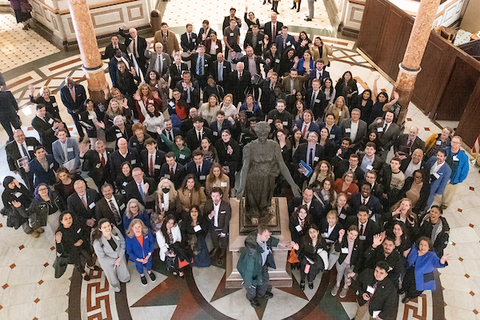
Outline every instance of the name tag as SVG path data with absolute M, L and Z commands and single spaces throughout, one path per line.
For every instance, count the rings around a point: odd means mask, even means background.
M 205 64 L 204 66 L 205 68 L 208 67 L 208 64 Z
M 315 103 L 320 103 L 320 99 L 315 99 Z
M 319 157 L 314 157 L 314 161 L 317 162 L 315 161 L 319 161 Z
M 132 159 L 131 162 L 132 165 L 136 164 L 136 159 Z
M 55 102 L 51 104 L 53 105 L 51 106 L 57 107 L 59 105 Z
M 454 156 L 453 157 L 453 161 L 459 161 L 458 157 L 456 155 Z
M 180 154 L 179 157 L 181 159 L 185 159 L 185 155 L 184 154 Z
M 138 144 L 135 142 L 133 142 L 132 145 L 135 146 Z
M 117 138 L 121 138 L 122 137 L 122 133 L 117 133 L 116 136 Z
M 51 169 L 55 166 L 54 165 L 52 162 L 50 165 L 50 169 Z
M 97 170 L 99 167 L 100 169 L 101 163 L 98 163 L 96 166 Z
M 22 194 L 23 193 L 17 192 L 14 194 L 16 198 L 19 198 Z
M 339 218 L 344 220 L 346 217 L 347 216 L 343 213 L 342 212 L 339 216 Z
M 378 127 L 377 130 L 377 132 L 383 132 L 383 127 Z
M 284 121 L 282 124 L 284 125 L 282 126 L 288 126 L 288 121 Z
M 342 111 L 339 111 L 339 116 L 343 115 L 342 114 Z
M 175 105 L 173 101 L 170 101 L 169 104 L 172 108 L 174 105 Z
M 116 236 L 114 236 L 114 238 L 115 240 L 120 241 L 120 237 Z
M 233 37 L 234 35 L 234 33 L 230 33 L 230 36 Z
M 164 175 L 166 179 L 170 179 L 170 175 L 168 174 L 166 174 Z
M 367 165 L 366 169 L 368 170 L 372 170 L 373 169 L 372 165 Z
M 275 59 L 275 63 L 280 63 L 280 59 Z
M 126 186 L 127 184 L 127 182 L 123 182 L 123 184 L 121 185 Z
M 302 227 L 299 225 L 297 225 L 296 228 L 297 231 L 300 232 L 302 231 Z
M 287 42 L 286 43 L 287 46 L 291 46 L 291 42 L 289 41 Z
M 348 254 L 348 248 L 344 247 L 345 248 L 341 248 L 341 253 L 344 254 Z
M 437 173 L 433 173 L 433 176 L 437 179 L 441 176 Z
M 216 131 L 214 131 L 212 132 L 213 136 L 218 136 L 218 132 Z
M 259 42 L 258 40 L 258 44 L 262 44 L 262 43 L 261 39 Z
M 222 187 L 227 187 L 227 182 L 221 182 L 220 185 Z
M 89 120 L 93 120 L 94 118 L 94 116 L 93 115 L 89 115 L 88 118 Z
M 322 233 L 321 236 L 324 238 L 328 238 L 328 234 L 325 232 L 326 233 Z
M 125 204 L 122 204 L 122 206 L 121 204 L 119 208 L 122 210 L 125 208 Z
M 345 132 L 347 133 L 351 133 L 351 128 L 345 128 Z
M 154 167 L 154 169 L 159 169 L 162 167 L 159 165 L 155 164 Z
M 367 289 L 366 289 L 368 293 L 369 293 L 373 294 L 375 290 L 374 289 L 372 286 L 367 286 Z
M 91 202 L 93 203 L 90 203 L 89 208 L 91 209 L 95 207 L 95 202 Z
M 197 232 L 201 231 L 202 229 L 200 225 L 198 225 L 194 227 L 194 231 Z
M 441 145 L 441 141 L 437 141 L 436 144 L 437 145 Z
M 217 49 L 218 49 L 218 45 L 214 45 L 214 48 Z
M 53 124 L 54 120 L 52 118 L 48 120 L 49 125 L 50 124 Z
M 377 318 L 381 311 L 382 310 L 377 310 L 379 311 L 374 311 L 372 312 L 372 316 L 373 318 Z
M 71 148 L 67 148 L 67 152 L 73 152 L 73 147 L 69 147 Z
M 27 150 L 30 151 L 34 151 L 34 147 L 32 146 L 27 146 Z
M 366 240 L 366 236 L 361 236 L 363 235 L 359 236 L 359 239 L 363 241 Z
M 330 139 L 334 139 L 335 137 L 335 135 L 334 134 L 330 134 Z
M 206 176 L 205 175 L 201 175 L 199 178 L 199 180 L 205 180 L 206 178 Z

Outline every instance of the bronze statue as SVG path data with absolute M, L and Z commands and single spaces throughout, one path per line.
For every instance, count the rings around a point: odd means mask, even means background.
M 241 172 L 240 188 L 237 192 L 237 199 L 241 200 L 245 192 L 245 204 L 246 214 L 250 219 L 254 218 L 261 219 L 269 215 L 269 209 L 271 205 L 275 183 L 275 178 L 281 173 L 290 185 L 295 196 L 300 196 L 300 190 L 293 180 L 289 171 L 283 160 L 279 144 L 267 138 L 271 128 L 267 122 L 262 121 L 257 123 L 255 129 L 258 139 L 251 142 L 246 145 L 243 150 L 243 166 Z

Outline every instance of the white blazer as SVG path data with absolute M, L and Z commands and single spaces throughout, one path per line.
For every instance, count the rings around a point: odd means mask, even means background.
M 169 246 L 166 242 L 161 230 L 156 231 L 156 237 L 159 248 L 159 255 L 161 260 L 165 262 L 165 257 L 167 252 L 169 248 Z M 173 236 L 173 243 L 182 241 L 180 227 L 179 229 L 178 223 L 177 225 L 173 227 L 171 231 Z M 166 224 L 166 221 L 162 222 Z

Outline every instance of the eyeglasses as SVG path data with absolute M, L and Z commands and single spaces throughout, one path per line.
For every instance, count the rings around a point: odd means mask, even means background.
M 46 191 L 49 189 L 45 187 L 43 188 L 39 188 L 38 191 Z

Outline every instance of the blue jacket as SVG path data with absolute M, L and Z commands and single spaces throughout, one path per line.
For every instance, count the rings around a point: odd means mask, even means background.
M 46 158 L 48 165 L 48 171 L 45 171 L 42 166 L 36 158 L 30 161 L 29 166 L 29 174 L 33 179 L 35 187 L 42 183 L 46 183 L 47 185 L 51 185 L 55 184 L 55 179 L 56 179 L 54 170 L 58 170 L 58 165 L 55 161 L 53 156 L 49 154 L 46 154 Z
M 445 162 L 443 166 L 437 171 L 438 176 L 440 177 L 436 179 L 431 182 L 430 191 L 430 195 L 441 194 L 443 193 L 446 186 L 451 176 L 451 169 L 447 163 Z M 433 156 L 428 160 L 427 165 L 427 173 L 430 174 L 430 170 L 433 165 L 435 164 L 436 160 L 436 156 Z M 431 177 L 429 178 L 433 179 L 435 178 Z
M 134 219 L 139 219 L 144 223 L 147 228 L 150 228 L 151 225 L 150 220 L 150 216 L 146 210 L 143 210 L 145 211 L 139 213 Z M 125 231 L 127 230 L 129 226 L 133 219 L 128 218 L 127 215 L 124 215 L 123 218 L 123 224 Z
M 407 268 L 415 264 L 415 282 L 417 291 L 432 290 L 432 291 L 436 289 L 435 281 L 434 276 L 434 270 L 437 268 L 444 268 L 445 264 L 441 264 L 440 259 L 434 251 L 429 251 L 422 256 L 418 256 L 418 249 L 415 243 L 411 248 L 410 252 L 407 256 Z
M 463 182 L 466 178 L 468 174 L 469 168 L 468 157 L 464 151 L 460 149 L 457 154 L 453 154 L 450 147 L 447 151 L 447 163 L 453 163 L 458 162 L 458 166 L 456 169 L 452 169 L 452 173 L 450 177 L 450 184 L 454 185 Z M 455 155 L 457 160 L 459 161 L 455 161 Z
M 126 250 L 131 261 L 136 262 L 136 258 L 144 259 L 149 253 L 153 255 L 154 245 L 155 240 L 153 235 L 149 230 L 148 233 L 143 236 L 143 245 L 142 247 L 135 236 L 131 238 L 127 235 L 125 239 Z

